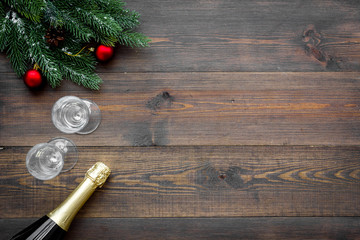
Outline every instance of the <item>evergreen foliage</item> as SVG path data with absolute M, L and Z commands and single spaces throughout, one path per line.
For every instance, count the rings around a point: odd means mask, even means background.
M 146 36 L 133 30 L 139 25 L 139 13 L 124 8 L 126 4 L 119 0 L 64 0 L 60 1 L 44 0 L 0 0 L 0 51 L 6 51 L 14 70 L 20 78 L 26 71 L 37 64 L 52 87 L 59 86 L 64 78 L 69 79 L 78 84 L 91 89 L 98 90 L 102 82 L 101 78 L 95 73 L 96 58 L 88 49 L 96 44 L 102 44 L 113 47 L 117 43 L 131 47 L 148 47 L 149 40 Z M 64 31 L 64 40 L 57 46 L 52 46 L 45 40 L 45 35 L 50 28 L 60 29 Z

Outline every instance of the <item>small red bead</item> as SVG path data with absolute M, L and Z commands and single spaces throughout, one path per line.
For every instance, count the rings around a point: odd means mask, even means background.
M 39 71 L 34 69 L 31 69 L 26 72 L 24 76 L 24 81 L 27 86 L 31 88 L 34 88 L 39 87 L 42 83 L 42 77 Z
M 110 59 L 113 56 L 114 52 L 114 48 L 110 46 L 100 45 L 99 45 L 96 50 L 95 53 L 96 56 L 99 61 L 106 61 Z

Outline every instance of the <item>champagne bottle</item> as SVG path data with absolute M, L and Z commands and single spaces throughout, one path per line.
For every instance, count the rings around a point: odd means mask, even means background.
M 33 239 L 40 240 L 59 240 L 63 238 L 75 216 L 88 199 L 93 193 L 97 187 L 102 187 L 109 175 L 111 171 L 104 163 L 98 162 L 88 170 L 83 181 L 76 188 L 58 207 L 29 226 L 11 238 L 12 240 L 25 239 L 29 240 Z

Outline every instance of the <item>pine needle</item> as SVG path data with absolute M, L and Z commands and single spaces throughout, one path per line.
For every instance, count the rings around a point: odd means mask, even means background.
M 144 35 L 133 30 L 139 25 L 139 13 L 125 9 L 125 2 L 118 0 L 66 0 L 62 1 L 42 0 L 1 0 L 0 5 L 0 51 L 6 51 L 12 66 L 17 75 L 21 77 L 34 63 L 38 64 L 42 73 L 52 87 L 58 87 L 63 79 L 68 79 L 87 88 L 99 91 L 102 80 L 95 72 L 96 58 L 88 49 L 90 45 L 103 44 L 109 46 L 114 46 L 118 43 L 131 47 L 147 47 L 150 40 Z M 57 46 L 52 46 L 45 40 L 45 34 L 49 38 L 47 31 L 53 28 L 65 33 L 64 40 Z

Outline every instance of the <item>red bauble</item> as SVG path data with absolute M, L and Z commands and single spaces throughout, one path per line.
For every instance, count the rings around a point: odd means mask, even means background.
M 27 86 L 30 88 L 36 88 L 41 86 L 42 84 L 42 77 L 39 71 L 34 69 L 30 69 L 32 70 L 29 70 L 25 73 L 24 78 L 23 78 L 26 85 Z
M 95 53 L 96 57 L 98 60 L 103 62 L 109 60 L 113 56 L 114 52 L 114 51 L 113 47 L 109 46 L 101 45 L 99 45 L 96 50 Z

